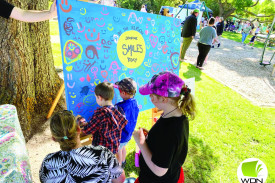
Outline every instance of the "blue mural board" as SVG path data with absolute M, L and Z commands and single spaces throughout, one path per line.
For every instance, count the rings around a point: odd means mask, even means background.
M 178 74 L 179 72 L 179 60 L 181 24 L 179 19 L 114 7 L 110 7 L 76 0 L 57 0 L 59 26 L 64 77 L 67 108 L 72 111 L 74 115 L 80 114 L 88 120 L 92 115 L 94 110 L 98 108 L 94 94 L 94 90 L 97 84 L 105 81 L 113 83 L 126 77 L 133 78 L 139 87 L 147 83 L 153 75 L 162 71 L 168 70 Z M 141 96 L 137 90 L 136 98 L 141 111 L 149 109 L 154 107 L 150 100 L 149 96 Z M 114 104 L 122 100 L 117 89 L 115 89 L 115 96 L 113 100 Z

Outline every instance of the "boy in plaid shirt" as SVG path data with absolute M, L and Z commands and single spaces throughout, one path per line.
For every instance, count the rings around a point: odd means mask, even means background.
M 122 130 L 128 122 L 125 118 L 123 110 L 119 107 L 113 106 L 112 101 L 114 96 L 114 92 L 113 85 L 107 82 L 99 83 L 95 88 L 95 95 L 97 104 L 101 106 L 101 108 L 97 109 L 94 113 L 91 119 L 84 127 L 82 132 L 87 135 L 92 133 L 93 137 L 92 145 L 96 146 L 101 145 L 107 148 L 115 154 L 117 153 L 119 148 Z

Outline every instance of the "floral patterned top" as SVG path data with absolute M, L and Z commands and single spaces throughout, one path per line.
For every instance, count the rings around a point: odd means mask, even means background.
M 112 179 L 118 178 L 122 173 L 123 171 L 119 164 L 117 160 L 111 151 L 106 148 L 102 146 L 85 146 L 69 151 L 60 151 L 47 155 L 43 161 L 40 171 L 40 181 L 44 183 L 45 182 L 63 183 L 67 182 L 74 183 L 84 182 L 103 183 L 111 183 Z

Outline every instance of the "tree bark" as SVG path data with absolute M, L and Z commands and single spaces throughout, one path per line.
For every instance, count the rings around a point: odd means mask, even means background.
M 45 121 L 47 113 L 53 101 L 62 81 L 55 70 L 52 53 L 50 40 L 49 25 L 48 21 L 37 23 L 26 23 L 15 20 L 0 18 L 0 91 L 0 104 L 12 104 L 16 106 L 22 130 L 26 140 L 28 140 L 39 128 Z M 48 8 L 48 0 L 10 0 L 9 2 L 14 5 L 23 9 L 43 10 Z

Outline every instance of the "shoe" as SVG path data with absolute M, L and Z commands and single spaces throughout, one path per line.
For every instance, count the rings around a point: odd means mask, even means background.
M 210 47 L 213 48 L 214 48 L 214 46 L 214 45 Z
M 185 59 L 180 59 L 180 62 L 184 62 Z
M 200 70 L 204 70 L 204 68 L 203 67 L 199 67 Z
M 220 42 L 217 47 L 219 48 L 220 46 Z

